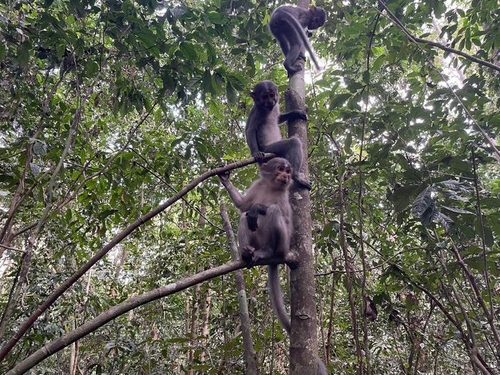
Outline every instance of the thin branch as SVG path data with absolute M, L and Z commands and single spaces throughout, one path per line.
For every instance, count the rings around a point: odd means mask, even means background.
M 165 286 L 150 291 L 141 295 L 133 297 L 119 304 L 112 307 L 86 323 L 44 346 L 22 361 L 6 373 L 6 375 L 12 375 L 23 374 L 45 359 L 56 353 L 85 336 L 101 327 L 112 320 L 135 308 L 186 289 L 200 283 L 245 267 L 247 262 L 238 260 L 210 269 L 203 271 L 191 276 L 186 277 Z M 274 258 L 270 259 L 265 262 L 259 262 L 259 264 L 278 264 L 283 263 L 283 259 Z
M 445 51 L 451 53 L 461 56 L 467 59 L 480 65 L 488 67 L 499 72 L 500 72 L 500 66 L 498 66 L 485 60 L 483 60 L 459 50 L 446 46 L 440 43 L 436 42 L 413 36 L 410 32 L 399 20 L 390 10 L 383 1 L 379 1 L 379 3 L 386 11 L 389 16 L 390 20 L 394 22 L 403 32 L 407 36 L 409 40 L 415 43 L 421 43 L 436 47 Z
M 463 57 L 471 61 L 476 63 L 490 68 L 500 72 L 500 67 L 494 64 L 484 60 L 478 58 L 472 55 L 470 55 L 464 52 L 441 44 L 442 43 L 435 42 L 421 38 L 413 37 L 414 42 L 422 43 L 439 48 L 443 50 Z
M 4 248 L 5 249 L 14 251 L 23 253 L 27 253 L 25 252 L 27 251 L 19 249 L 12 247 L 1 244 L 0 243 L 0 247 Z
M 244 274 L 242 270 L 235 270 L 235 279 L 238 296 L 238 301 L 240 317 L 244 353 L 244 357 L 246 368 L 245 375 L 256 375 L 260 372 L 258 371 L 257 358 L 251 333 L 251 323 L 248 308 Z M 220 204 L 220 214 L 223 221 L 224 230 L 228 241 L 228 247 L 230 248 L 232 261 L 240 261 L 240 255 L 238 251 L 236 241 L 226 208 L 224 204 Z
M 494 305 L 492 299 L 492 292 L 490 281 L 490 276 L 488 271 L 487 262 L 487 258 L 486 239 L 484 218 L 482 213 L 480 193 L 477 169 L 476 153 L 472 148 L 472 156 L 471 154 L 473 168 L 474 184 L 475 195 L 477 211 L 480 224 L 481 238 L 482 254 L 484 271 L 483 269 L 483 275 L 486 286 L 490 308 L 489 315 L 494 316 Z
M 202 182 L 210 177 L 220 174 L 224 172 L 245 166 L 256 162 L 254 157 L 216 168 L 206 172 L 191 182 L 169 199 L 149 212 L 143 215 L 118 234 L 78 270 L 61 284 L 31 315 L 31 316 L 22 323 L 18 330 L 0 350 L 0 361 L 4 359 L 5 357 L 20 339 L 40 316 L 68 289 L 95 264 L 113 248 L 136 229 L 163 211 L 177 201 Z M 265 154 L 266 158 L 271 158 L 275 154 Z
M 452 242 L 451 250 L 455 257 L 455 258 L 465 274 L 468 281 L 474 292 L 476 300 L 479 304 L 483 311 L 492 332 L 495 339 L 497 345 L 500 346 L 500 335 L 496 327 L 495 322 L 495 318 L 491 311 L 487 306 L 483 298 L 477 282 L 475 278 L 462 258 L 455 244 Z
M 363 362 L 360 366 L 366 366 L 360 368 L 359 373 L 363 375 L 365 368 L 367 375 L 371 374 L 368 326 L 367 317 L 365 313 L 367 310 L 366 289 L 367 275 L 366 252 L 364 241 L 359 241 L 360 249 L 362 269 L 361 295 L 363 296 L 362 301 L 362 321 L 363 341 L 364 357 L 359 360 Z M 360 147 L 358 160 L 359 164 L 358 170 L 359 180 L 359 187 L 357 199 L 357 204 L 359 221 L 359 237 L 362 238 L 364 233 L 363 196 L 364 191 L 363 186 L 364 175 L 362 165 L 363 156 L 365 148 L 365 138 L 367 123 L 370 86 L 370 77 L 364 89 L 365 99 L 365 108 L 363 114 L 362 129 L 360 139 Z M 370 37 L 367 44 L 366 71 L 370 72 L 370 64 L 371 50 L 376 31 L 380 18 L 380 12 L 376 17 Z M 340 192 L 340 197 L 341 195 L 343 200 L 343 192 Z

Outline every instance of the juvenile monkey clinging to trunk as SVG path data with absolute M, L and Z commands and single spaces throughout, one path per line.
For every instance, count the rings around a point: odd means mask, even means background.
M 301 65 L 296 64 L 298 58 L 301 57 L 305 60 L 305 58 L 302 54 L 303 48 L 307 49 L 314 64 L 317 70 L 321 70 L 313 49 L 305 32 L 304 28 L 311 30 L 321 27 L 326 22 L 326 13 L 324 9 L 319 7 L 311 6 L 307 9 L 289 5 L 277 7 L 272 14 L 269 24 L 269 29 L 278 41 L 285 57 L 284 65 L 287 71 L 289 76 L 291 76 L 302 69 Z
M 250 149 L 251 155 L 261 164 L 265 153 L 273 153 L 288 160 L 292 168 L 292 178 L 299 186 L 311 190 L 311 184 L 307 179 L 300 177 L 300 170 L 303 158 L 302 144 L 299 138 L 294 137 L 283 140 L 279 128 L 279 124 L 288 121 L 292 121 L 298 119 L 307 120 L 307 116 L 305 112 L 300 110 L 293 110 L 286 113 L 280 114 L 279 107 L 279 96 L 277 86 L 271 81 L 266 80 L 260 82 L 256 85 L 251 93 L 254 102 L 247 121 L 245 129 L 247 143 Z
M 243 196 L 230 182 L 228 173 L 219 175 L 220 180 L 227 190 L 233 203 L 241 211 L 238 229 L 238 237 L 240 253 L 243 259 L 247 261 L 249 267 L 254 265 L 261 259 L 276 257 L 282 258 L 290 267 L 295 268 L 298 264 L 297 254 L 290 251 L 290 241 L 293 229 L 292 216 L 292 210 L 289 200 L 289 187 L 293 170 L 289 161 L 283 158 L 276 157 L 260 166 L 260 178 L 253 183 Z M 281 324 L 290 335 L 291 324 L 290 319 L 286 311 L 280 285 L 278 265 L 268 265 L 269 283 L 269 291 L 273 307 Z M 318 375 L 327 375 L 326 369 L 322 361 L 317 359 Z

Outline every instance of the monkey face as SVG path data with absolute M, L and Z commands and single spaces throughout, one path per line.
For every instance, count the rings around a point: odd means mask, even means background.
M 308 28 L 309 30 L 313 30 L 323 26 L 326 20 L 326 13 L 323 8 L 317 7 L 312 6 L 311 8 L 310 6 L 310 12 L 311 16 L 309 21 Z
M 256 85 L 251 93 L 251 97 L 252 97 L 256 106 L 260 108 L 264 108 L 270 111 L 276 106 L 279 101 L 279 96 L 278 92 L 277 87 L 272 81 L 265 80 L 260 82 Z
M 277 165 L 276 166 L 274 170 L 275 180 L 276 181 L 285 186 L 286 186 L 290 183 L 291 179 L 291 166 L 287 163 L 281 163 Z
M 279 157 L 275 157 L 267 162 L 262 164 L 260 168 L 261 170 L 261 176 L 275 187 L 282 189 L 286 189 L 290 182 L 291 182 L 292 168 L 290 164 L 286 159 Z
M 279 99 L 278 100 L 278 95 L 276 91 L 271 89 L 272 90 L 266 90 L 259 93 L 254 96 L 254 100 L 258 101 L 260 104 L 260 106 L 265 108 L 269 110 L 272 110 L 277 103 Z

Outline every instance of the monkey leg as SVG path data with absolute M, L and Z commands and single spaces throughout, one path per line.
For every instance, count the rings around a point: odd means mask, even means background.
M 245 213 L 241 213 L 240 220 L 238 228 L 238 239 L 240 254 L 241 258 L 249 264 L 248 267 L 250 267 L 256 263 L 254 261 L 252 265 L 253 256 L 255 251 L 255 246 L 260 247 L 261 244 L 257 236 L 258 232 L 251 231 L 248 225 L 247 217 Z
M 286 37 L 288 45 L 288 52 L 282 51 L 285 56 L 285 60 L 283 63 L 287 72 L 289 77 L 302 70 L 304 64 L 297 64 L 298 60 L 301 59 L 304 61 L 306 60 L 302 51 L 303 44 L 302 39 L 297 31 L 294 27 L 289 27 L 291 28 L 287 28 L 287 32 Z M 283 46 L 281 49 L 283 50 Z
M 283 53 L 285 57 L 288 55 L 290 49 L 289 45 L 289 41 L 287 37 L 283 34 L 279 34 L 279 37 L 277 37 L 278 42 Z
M 284 66 L 287 71 L 289 76 L 291 76 L 297 72 L 303 70 L 303 65 L 297 63 L 297 62 L 301 56 L 302 44 L 299 37 L 295 36 L 291 39 L 290 36 L 298 33 L 294 30 L 291 30 L 291 34 L 288 39 L 290 47 L 288 51 L 285 55 Z
M 289 227 L 285 221 L 283 214 L 279 205 L 274 204 L 269 206 L 267 210 L 266 216 L 262 217 L 262 228 L 265 230 L 263 234 L 264 242 L 264 246 L 257 250 L 256 254 L 262 257 L 272 257 L 272 256 L 285 258 L 285 255 L 289 252 L 291 235 Z
M 311 183 L 307 179 L 300 177 L 300 170 L 302 165 L 303 157 L 302 147 L 302 143 L 299 138 L 295 137 L 291 137 L 268 145 L 264 147 L 263 151 L 266 152 L 273 153 L 288 160 L 292 167 L 292 178 L 300 187 L 305 188 L 309 190 L 311 189 Z
M 299 55 L 302 43 L 300 39 L 298 39 L 297 32 L 291 24 L 289 20 L 282 20 L 278 22 L 271 20 L 270 25 L 270 30 L 276 38 L 285 57 L 284 64 L 288 74 L 290 76 L 301 70 L 301 67 L 295 67 L 295 62 Z

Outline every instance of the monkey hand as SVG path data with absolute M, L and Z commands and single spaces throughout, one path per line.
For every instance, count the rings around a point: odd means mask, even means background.
M 264 160 L 265 156 L 265 153 L 260 151 L 258 151 L 252 154 L 252 155 L 258 163 L 260 163 Z
M 247 262 L 247 267 L 250 268 L 255 265 L 257 259 L 254 257 L 255 253 L 255 249 L 251 246 L 243 246 L 241 250 L 241 256 L 243 260 Z
M 258 228 L 257 220 L 259 215 L 266 215 L 267 211 L 267 207 L 261 204 L 253 204 L 250 209 L 246 214 L 247 218 L 247 224 L 249 229 L 253 232 L 255 232 Z
M 310 181 L 305 178 L 300 175 L 302 174 L 297 173 L 292 176 L 292 178 L 300 188 L 304 188 L 308 190 L 311 190 L 312 186 Z
M 298 254 L 294 251 L 289 251 L 285 256 L 285 263 L 291 268 L 289 269 L 294 269 L 298 268 L 300 262 L 299 259 Z
M 308 119 L 307 114 L 305 111 L 301 110 L 292 110 L 290 113 L 294 120 L 297 119 L 304 120 L 302 121 L 307 121 Z
M 257 224 L 258 218 L 258 213 L 247 212 L 246 214 L 247 218 L 247 224 L 249 229 L 253 232 L 255 232 L 258 228 L 258 222 Z
M 219 179 L 223 182 L 225 182 L 229 181 L 230 175 L 230 171 L 225 171 L 219 174 L 218 175 Z

